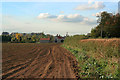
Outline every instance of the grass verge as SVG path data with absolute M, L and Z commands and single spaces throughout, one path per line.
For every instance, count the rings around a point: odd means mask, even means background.
M 85 37 L 84 36 L 80 37 L 82 36 L 75 36 L 73 37 L 69 37 L 67 38 L 62 46 L 70 51 L 76 58 L 79 63 L 80 70 L 79 74 L 81 78 L 118 78 L 120 77 L 119 70 L 119 57 L 120 43 L 120 39 L 85 39 Z

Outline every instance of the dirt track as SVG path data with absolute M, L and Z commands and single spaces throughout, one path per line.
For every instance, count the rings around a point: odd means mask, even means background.
M 76 78 L 77 74 L 77 69 L 76 65 L 77 63 L 75 57 L 65 49 L 61 47 L 60 48 L 60 44 L 35 44 L 37 45 L 29 44 L 31 45 L 27 47 L 28 43 L 27 45 L 22 44 L 16 45 L 18 44 L 3 44 L 3 63 L 2 68 L 3 66 L 3 71 L 2 75 L 4 79 L 7 78 Z M 6 49 L 9 48 L 9 50 Z M 16 49 L 16 50 L 14 49 L 15 47 Z

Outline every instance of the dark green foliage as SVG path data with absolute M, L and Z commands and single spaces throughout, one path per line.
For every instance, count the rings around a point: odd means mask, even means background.
M 96 37 L 101 37 L 101 29 L 102 31 L 102 37 L 109 37 L 107 38 L 116 37 L 120 37 L 120 14 L 116 14 L 114 15 L 106 12 L 102 12 L 100 16 L 99 17 L 99 25 L 93 29 L 91 31 L 91 37 L 98 38 Z
M 2 42 L 10 42 L 11 40 L 11 36 L 7 35 L 2 35 Z

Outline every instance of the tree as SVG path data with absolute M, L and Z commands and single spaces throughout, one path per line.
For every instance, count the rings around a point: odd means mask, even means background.
M 11 36 L 7 35 L 2 35 L 2 42 L 7 42 L 11 41 Z
M 98 36 L 99 38 L 101 31 L 100 33 L 100 29 L 95 29 L 100 27 L 95 27 L 97 28 L 93 28 L 91 31 L 91 37 L 97 38 Z
M 102 12 L 100 16 L 96 16 L 99 17 L 99 21 L 98 19 L 99 25 L 97 27 L 91 30 L 91 36 L 94 37 L 101 37 L 99 36 L 104 37 L 120 37 L 120 22 L 119 24 L 120 20 L 120 14 L 113 15 L 113 14 L 105 12 Z
M 54 42 L 54 36 L 50 36 L 50 42 Z

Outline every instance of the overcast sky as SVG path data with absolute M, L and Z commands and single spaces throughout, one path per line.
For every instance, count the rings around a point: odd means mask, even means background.
M 42 1 L 40 2 L 32 2 L 32 0 L 22 0 L 26 2 L 17 2 L 17 0 L 12 0 L 8 2 L 4 0 L 3 0 L 2 5 L 2 11 L 0 11 L 0 16 L 2 20 L 2 28 L 0 31 L 7 31 L 11 33 L 12 32 L 21 32 L 19 33 L 26 32 L 43 32 L 55 35 L 58 34 L 65 35 L 67 31 L 70 35 L 81 34 L 85 34 L 90 32 L 92 28 L 96 27 L 97 23 L 96 18 L 96 14 L 97 14 L 102 11 L 106 11 L 112 13 L 117 13 L 118 7 L 117 1 L 115 2 L 111 2 L 109 1 L 107 2 L 91 0 L 84 2 L 75 0 L 73 3 L 72 0 L 68 2 L 67 0 L 64 2 L 57 2 L 57 0 L 55 0 L 52 2 L 47 2 L 47 0 L 43 2 Z

